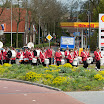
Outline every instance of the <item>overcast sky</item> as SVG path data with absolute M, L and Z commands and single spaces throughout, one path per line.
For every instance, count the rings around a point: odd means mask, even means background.
M 67 3 L 69 1 L 74 1 L 72 0 L 56 0 L 58 1 L 62 1 L 60 2 Z M 82 1 L 88 1 L 86 0 L 79 0 Z M 78 0 L 76 0 L 76 1 L 77 1 Z

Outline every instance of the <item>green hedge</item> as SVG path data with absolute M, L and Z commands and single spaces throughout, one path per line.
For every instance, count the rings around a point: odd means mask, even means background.
M 40 48 L 49 46 L 49 43 L 45 43 L 41 44 L 37 44 L 33 46 L 36 48 L 39 47 Z M 50 43 L 51 47 L 52 46 L 56 44 L 53 42 Z

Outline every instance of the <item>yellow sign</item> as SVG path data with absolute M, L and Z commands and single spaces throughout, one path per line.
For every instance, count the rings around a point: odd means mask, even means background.
M 46 38 L 50 41 L 53 37 L 49 34 Z
M 89 22 L 61 22 L 60 25 L 62 28 L 89 28 Z M 90 28 L 99 28 L 99 23 L 97 22 L 90 22 Z
M 83 51 L 83 48 L 79 48 L 79 56 L 81 56 L 81 52 Z

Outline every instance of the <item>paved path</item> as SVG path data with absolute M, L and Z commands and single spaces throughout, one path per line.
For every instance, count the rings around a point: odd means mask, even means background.
M 16 82 L 8 81 L 4 81 L 0 80 L 0 104 L 84 104 L 82 103 L 81 102 L 66 94 L 64 92 L 58 91 L 53 90 L 42 87 L 37 86 L 33 85 L 27 84 Z
M 67 95 L 71 96 L 76 99 L 86 104 L 104 104 L 104 91 L 85 91 L 81 92 L 66 92 Z

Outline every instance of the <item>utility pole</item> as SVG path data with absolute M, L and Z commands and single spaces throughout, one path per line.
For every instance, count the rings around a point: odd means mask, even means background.
M 88 13 L 89 19 L 89 49 L 90 47 L 90 0 L 89 1 L 89 9 Z
M 12 46 L 12 0 L 11 1 L 11 48 Z

